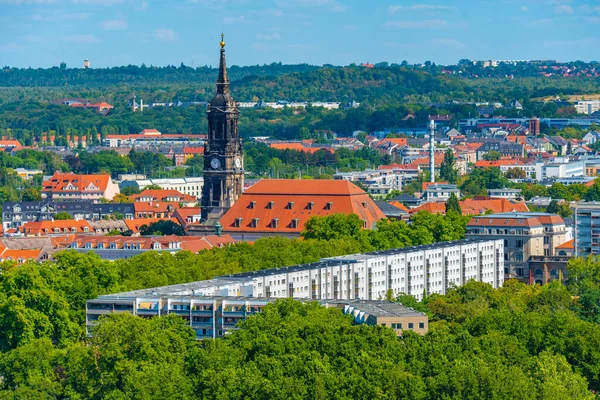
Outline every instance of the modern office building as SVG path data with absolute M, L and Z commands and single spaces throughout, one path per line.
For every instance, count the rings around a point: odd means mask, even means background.
M 515 278 L 526 283 L 546 283 L 551 280 L 557 279 L 561 271 L 566 277 L 566 265 L 567 257 L 557 257 L 556 247 L 568 241 L 565 223 L 561 217 L 554 214 L 529 212 L 529 213 L 508 212 L 504 213 L 473 217 L 467 226 L 466 238 L 502 239 L 504 245 L 505 279 Z M 538 268 L 534 268 L 531 263 L 535 261 Z M 540 268 L 538 263 L 546 261 Z
M 573 206 L 574 214 L 574 247 L 575 255 L 587 255 L 592 254 L 596 255 L 600 254 L 600 202 L 578 202 Z
M 356 309 L 367 308 L 387 297 L 407 293 L 418 299 L 434 293 L 445 294 L 450 287 L 464 285 L 469 279 L 488 283 L 495 288 L 502 286 L 504 279 L 504 245 L 502 240 L 469 239 L 458 241 L 327 258 L 315 263 L 257 271 L 219 277 L 210 280 L 102 296 L 87 303 L 87 322 L 89 327 L 103 312 L 126 311 L 143 316 L 150 316 L 173 312 L 187 317 L 200 338 L 220 336 L 227 330 L 233 328 L 240 318 L 258 311 L 268 302 L 278 298 L 353 303 Z M 391 321 L 405 312 L 396 310 L 374 315 L 371 321 L 378 324 L 396 324 L 395 329 L 410 328 L 409 321 Z M 194 323 L 212 325 L 204 327 L 195 327 Z M 423 321 L 413 321 L 415 329 L 420 329 L 418 323 Z

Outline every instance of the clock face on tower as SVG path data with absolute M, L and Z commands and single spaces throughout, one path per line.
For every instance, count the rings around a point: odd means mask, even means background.
M 235 160 L 235 167 L 239 169 L 240 169 L 242 165 L 241 163 L 241 159 L 238 157 L 236 157 Z
M 210 163 L 211 167 L 214 169 L 219 169 L 221 164 L 218 158 L 213 158 Z

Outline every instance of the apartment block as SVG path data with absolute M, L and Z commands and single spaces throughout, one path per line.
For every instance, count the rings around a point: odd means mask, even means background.
M 159 186 L 162 190 L 174 190 L 186 195 L 192 196 L 197 199 L 201 198 L 203 182 L 204 182 L 203 177 L 189 177 L 185 178 L 161 179 L 126 180 L 121 182 L 121 188 L 130 187 L 134 187 L 139 190 L 144 190 L 147 186 L 155 185 Z
M 167 291 L 158 293 L 146 294 L 138 297 L 135 293 L 102 296 L 95 300 L 88 301 L 86 305 L 86 329 L 89 334 L 93 334 L 93 328 L 102 314 L 128 312 L 144 318 L 149 318 L 169 314 L 176 314 L 189 323 L 196 334 L 196 340 L 220 338 L 239 328 L 238 323 L 262 311 L 266 305 L 278 299 L 272 298 L 201 296 L 190 295 L 186 296 L 177 296 Z M 397 336 L 401 336 L 403 331 L 410 330 L 424 335 L 428 330 L 428 318 L 425 314 L 391 301 L 341 300 L 321 300 L 320 304 L 329 308 L 340 308 L 344 314 L 351 315 L 355 324 L 378 325 L 392 328 Z
M 196 331 L 199 337 L 215 337 L 234 327 L 240 318 L 258 311 L 268 302 L 280 298 L 293 298 L 302 300 L 355 302 L 380 302 L 390 294 L 394 297 L 404 292 L 418 299 L 434 293 L 445 294 L 450 287 L 462 285 L 471 280 L 488 283 L 495 288 L 502 286 L 504 279 L 504 240 L 467 239 L 458 241 L 327 258 L 315 263 L 223 276 L 209 280 L 102 296 L 95 300 L 88 301 L 88 325 L 92 325 L 101 313 L 125 311 L 144 316 L 160 315 L 171 312 L 186 316 L 192 322 L 211 324 Z M 418 323 L 423 321 L 395 321 L 403 313 L 399 311 L 386 314 L 381 311 L 370 320 L 374 324 L 386 324 L 400 330 L 412 323 L 415 329 L 420 329 Z M 208 313 L 215 313 L 219 308 L 221 313 L 212 316 L 213 320 L 203 319 L 211 317 Z M 365 303 L 355 309 L 364 308 L 375 303 Z M 222 320 L 223 328 L 219 329 L 215 324 Z M 205 312 L 196 315 L 192 311 Z
M 558 257 L 556 248 L 569 240 L 564 221 L 560 216 L 553 214 L 528 212 L 530 213 L 509 212 L 504 213 L 473 217 L 467 226 L 466 238 L 502 239 L 504 248 L 503 256 L 505 264 L 504 279 L 510 279 L 514 278 L 530 284 L 537 283 L 543 284 L 558 278 L 561 272 L 566 276 L 566 264 L 568 257 Z

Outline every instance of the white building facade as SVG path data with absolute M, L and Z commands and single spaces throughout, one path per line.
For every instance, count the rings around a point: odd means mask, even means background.
M 188 177 L 186 178 L 162 179 L 148 179 L 125 181 L 121 182 L 121 187 L 135 187 L 140 190 L 152 185 L 156 185 L 165 190 L 176 190 L 181 193 L 196 197 L 198 200 L 202 195 L 203 177 Z

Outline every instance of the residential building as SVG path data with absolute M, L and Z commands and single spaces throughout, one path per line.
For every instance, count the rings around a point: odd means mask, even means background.
M 102 296 L 86 303 L 86 329 L 89 334 L 93 334 L 93 328 L 102 314 L 126 312 L 145 318 L 169 314 L 175 314 L 187 321 L 195 332 L 197 340 L 221 338 L 238 328 L 238 323 L 253 315 L 261 312 L 265 306 L 276 301 L 276 298 L 267 298 L 223 296 L 197 296 L 193 294 L 181 295 L 176 294 L 184 289 L 184 285 L 156 288 L 151 291 L 135 291 Z M 404 306 L 400 303 L 381 300 L 320 300 L 320 304 L 325 307 L 333 307 L 341 309 L 343 313 L 351 316 L 354 324 L 377 325 L 392 328 L 397 336 L 401 336 L 404 331 L 412 331 L 424 335 L 428 330 L 428 318 L 426 314 Z
M 375 197 L 384 197 L 393 190 L 401 191 L 403 186 L 403 179 L 408 176 L 400 169 L 380 169 L 376 170 L 368 170 L 360 172 L 355 171 L 349 172 L 337 173 L 333 175 L 333 180 L 346 180 L 352 182 L 358 183 L 370 194 Z M 412 176 L 408 180 L 412 180 Z
M 488 213 L 497 214 L 495 213 L 516 212 L 530 212 L 526 204 L 522 202 L 518 202 L 503 198 L 477 197 L 476 198 L 460 200 L 459 205 L 463 215 L 483 215 Z M 425 211 L 436 214 L 446 214 L 445 203 L 437 202 L 429 202 L 421 205 L 408 211 L 411 214 L 421 211 Z
M 153 185 L 159 186 L 163 190 L 175 190 L 183 194 L 195 197 L 197 200 L 201 197 L 204 180 L 203 177 L 189 177 L 185 178 L 161 179 L 125 180 L 121 182 L 121 188 L 129 187 L 133 187 L 139 190 L 143 190 L 147 187 Z
M 177 313 L 189 322 L 199 338 L 221 337 L 247 315 L 259 311 L 268 302 L 278 298 L 293 298 L 301 300 L 313 300 L 334 304 L 354 316 L 356 321 L 390 326 L 397 331 L 411 329 L 424 334 L 427 326 L 424 320 L 400 320 L 404 317 L 424 317 L 401 309 L 391 310 L 391 303 L 381 301 L 389 291 L 394 295 L 405 293 L 413 295 L 418 299 L 434 293 L 445 294 L 448 289 L 462 285 L 471 280 L 488 283 L 495 288 L 502 287 L 504 262 L 503 241 L 482 239 L 456 241 L 367 253 L 327 258 L 315 263 L 222 276 L 210 280 L 101 296 L 97 299 L 88 301 L 86 312 L 86 324 L 88 328 L 92 327 L 99 315 L 111 312 L 130 312 L 136 315 L 149 316 Z
M 43 199 L 48 199 L 64 201 L 69 200 L 98 200 L 102 198 L 112 200 L 115 195 L 120 193 L 119 186 L 111 180 L 111 176 L 107 174 L 87 175 L 80 174 L 55 172 L 49 179 L 43 182 L 41 194 Z
M 56 213 L 65 212 L 69 214 L 76 220 L 96 221 L 106 218 L 115 218 L 130 219 L 134 218 L 134 205 L 130 203 L 96 203 L 92 200 L 72 201 L 61 201 L 44 200 L 40 201 L 20 202 L 4 202 L 2 212 L 2 227 L 5 232 L 12 228 L 18 228 L 27 222 L 49 221 L 53 220 Z
M 577 161 L 571 160 L 567 157 L 562 157 L 560 158 L 556 158 L 551 161 L 544 164 L 540 163 L 536 163 L 536 178 L 539 180 L 543 180 L 553 178 L 582 177 L 585 176 L 585 161 L 581 160 Z
M 495 140 L 488 140 L 483 143 L 477 150 L 477 160 L 482 160 L 484 155 L 491 151 L 495 151 L 499 153 L 504 157 L 523 157 L 523 145 L 518 143 L 513 143 L 505 141 Z
M 577 101 L 574 106 L 578 114 L 581 114 L 590 115 L 598 111 L 600 111 L 600 100 L 588 100 L 586 101 Z
M 522 189 L 512 189 L 504 188 L 502 189 L 488 189 L 488 193 L 489 197 L 496 198 L 501 198 L 513 200 L 522 199 Z
M 366 229 L 373 229 L 377 221 L 386 218 L 366 192 L 347 180 L 307 180 L 277 179 L 269 180 L 265 179 L 258 182 L 245 191 L 238 200 L 220 220 L 223 230 L 237 238 L 243 235 L 246 241 L 253 237 L 274 236 L 279 235 L 297 237 L 302 231 L 307 220 L 313 216 L 325 216 L 337 213 L 352 214 L 358 215 Z
M 26 237 L 35 236 L 47 236 L 71 234 L 93 234 L 94 230 L 88 222 L 84 220 L 58 220 L 54 221 L 27 222 L 20 228 L 20 232 Z
M 189 134 L 164 134 L 155 129 L 145 129 L 136 134 L 114 134 L 106 135 L 102 146 L 114 148 L 127 147 L 131 148 L 135 147 L 153 145 L 153 146 L 162 145 L 185 145 L 194 144 L 194 146 L 202 146 L 207 138 L 206 134 L 199 134 L 195 133 Z
M 32 170 L 24 168 L 16 168 L 14 170 L 21 179 L 29 181 L 32 181 L 34 176 L 39 175 L 43 175 L 43 171 L 41 170 Z
M 567 241 L 567 233 L 565 224 L 562 218 L 558 215 L 543 213 L 529 213 L 509 212 L 475 217 L 467 224 L 466 238 L 477 238 L 500 239 L 504 241 L 505 280 L 514 278 L 527 283 L 534 283 L 538 282 L 545 283 L 549 280 L 557 279 L 561 272 L 566 277 L 566 258 L 556 264 L 546 275 L 543 269 L 531 267 L 530 263 L 540 260 L 533 257 L 548 257 L 557 255 L 556 248 Z
M 174 202 L 182 204 L 183 206 L 192 207 L 198 203 L 196 197 L 184 194 L 176 190 L 155 190 L 145 189 L 141 193 L 128 196 L 136 202 Z
M 422 195 L 421 198 L 428 202 L 446 202 L 453 193 L 456 197 L 460 199 L 461 194 L 459 190 L 456 185 L 452 184 L 444 183 L 432 183 L 427 186 Z

